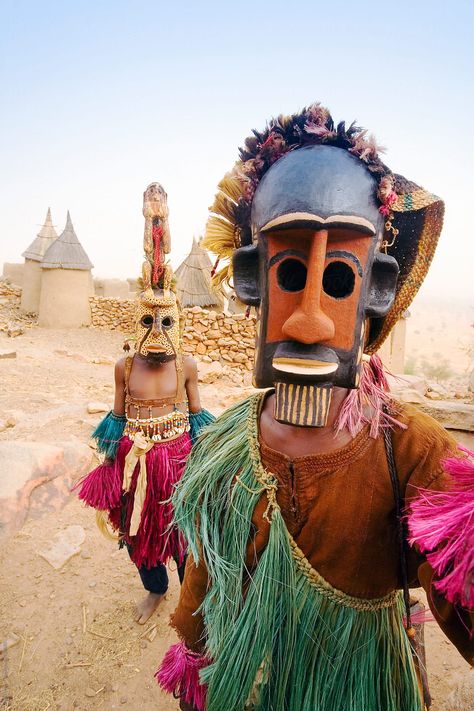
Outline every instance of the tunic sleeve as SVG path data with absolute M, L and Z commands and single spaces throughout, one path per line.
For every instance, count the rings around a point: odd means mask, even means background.
M 180 638 L 188 648 L 195 652 L 202 652 L 205 642 L 203 617 L 199 609 L 207 592 L 208 582 L 208 575 L 206 567 L 202 560 L 196 565 L 193 557 L 190 553 L 186 563 L 184 580 L 181 589 L 178 605 L 171 617 L 171 623 Z

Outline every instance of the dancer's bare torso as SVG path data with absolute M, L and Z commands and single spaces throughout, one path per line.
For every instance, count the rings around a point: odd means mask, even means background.
M 163 363 L 154 364 L 148 362 L 146 358 L 137 354 L 133 359 L 133 364 L 130 371 L 128 383 L 129 392 L 135 401 L 169 401 L 151 406 L 151 416 L 149 406 L 141 406 L 130 405 L 130 417 L 159 417 L 173 412 L 175 406 L 171 401 L 175 399 L 177 388 L 177 382 L 176 365 L 174 360 Z M 201 408 L 198 389 L 198 376 L 196 363 L 192 357 L 185 357 L 183 363 L 185 390 L 187 400 L 182 403 L 175 403 L 183 413 L 188 407 L 190 412 L 198 412 Z M 126 358 L 122 358 L 115 365 L 115 391 L 114 412 L 118 415 L 125 415 L 125 408 Z

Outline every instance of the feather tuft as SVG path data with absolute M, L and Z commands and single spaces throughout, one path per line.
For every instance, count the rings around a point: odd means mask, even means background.
M 444 460 L 445 471 L 450 477 L 450 487 L 444 491 L 438 491 L 419 489 L 417 498 L 412 502 L 408 516 L 410 543 L 417 546 L 426 556 L 437 577 L 434 584 L 437 590 L 451 602 L 472 609 L 474 605 L 474 452 L 463 447 L 459 447 L 461 455 Z
M 205 656 L 193 652 L 187 648 L 183 642 L 179 642 L 170 647 L 155 675 L 158 683 L 163 690 L 174 695 L 193 707 L 198 711 L 205 711 L 206 687 L 200 683 L 199 676 L 200 670 L 208 665 L 209 661 Z
M 406 427 L 393 416 L 394 403 L 389 394 L 389 386 L 381 359 L 376 353 L 367 361 L 362 361 L 360 385 L 358 389 L 351 390 L 340 407 L 335 423 L 335 429 L 337 433 L 344 429 L 348 430 L 352 436 L 356 435 L 364 425 L 370 424 L 370 437 L 377 438 L 384 428 L 393 426 Z
M 216 195 L 213 203 L 210 208 L 210 212 L 223 217 L 232 224 L 235 224 L 235 209 L 236 203 L 230 200 L 224 193 L 220 191 Z

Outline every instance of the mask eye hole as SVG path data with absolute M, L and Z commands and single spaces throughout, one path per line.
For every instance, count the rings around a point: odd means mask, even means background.
M 141 320 L 141 324 L 146 327 L 149 327 L 153 325 L 153 316 L 149 315 L 144 315 Z
M 290 258 L 282 261 L 277 268 L 277 281 L 279 286 L 283 291 L 290 292 L 298 292 L 303 290 L 306 284 L 307 270 L 306 266 L 300 261 L 296 259 Z
M 323 289 L 326 294 L 336 299 L 342 299 L 347 297 L 353 292 L 355 284 L 355 275 L 353 270 L 347 263 L 340 261 L 333 261 L 325 269 L 323 275 Z
M 173 326 L 174 322 L 174 320 L 171 316 L 167 316 L 162 319 L 162 327 L 165 329 L 169 329 Z

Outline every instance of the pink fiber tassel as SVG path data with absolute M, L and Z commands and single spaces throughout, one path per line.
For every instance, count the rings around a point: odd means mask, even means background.
M 204 711 L 206 699 L 206 686 L 201 684 L 199 680 L 199 671 L 211 662 L 203 655 L 195 653 L 188 649 L 182 641 L 170 647 L 155 675 L 158 683 L 165 692 L 172 693 L 185 702 L 193 706 L 199 711 Z
M 72 490 L 73 491 L 79 488 L 78 498 L 85 502 L 87 505 L 99 510 L 109 510 L 119 506 L 122 492 L 122 476 L 113 462 L 105 461 L 92 471 L 75 485 Z
M 346 428 L 353 437 L 361 430 L 364 425 L 370 424 L 370 436 L 376 438 L 380 435 L 383 428 L 396 425 L 403 428 L 407 427 L 388 413 L 393 410 L 393 401 L 389 394 L 389 386 L 381 359 L 378 355 L 372 355 L 369 361 L 363 361 L 362 365 L 360 385 L 358 389 L 351 390 L 341 405 L 335 424 L 336 433 Z
M 474 452 L 460 446 L 464 456 L 450 458 L 444 461 L 445 470 L 451 477 L 450 488 L 443 492 L 419 489 L 419 496 L 411 504 L 408 520 L 411 544 L 416 544 L 422 552 L 427 552 L 427 559 L 439 579 L 435 583 L 436 589 L 452 603 L 470 608 L 474 608 Z

